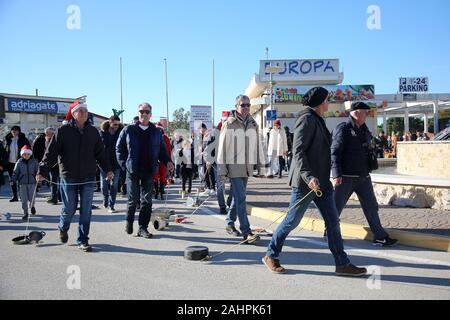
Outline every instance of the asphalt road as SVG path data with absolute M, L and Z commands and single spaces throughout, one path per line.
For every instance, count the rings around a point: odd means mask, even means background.
M 345 239 L 345 247 L 353 264 L 370 267 L 373 275 L 365 278 L 344 278 L 335 276 L 332 256 L 320 234 L 307 231 L 293 232 L 286 242 L 280 263 L 289 271 L 284 275 L 275 275 L 269 272 L 261 262 L 270 238 L 264 236 L 257 245 L 243 245 L 231 248 L 242 239 L 229 236 L 225 231 L 224 216 L 219 216 L 216 201 L 209 201 L 183 224 L 173 224 L 165 231 L 155 231 L 151 228 L 154 238 L 148 240 L 127 235 L 124 230 L 125 199 L 119 196 L 116 208 L 121 211 L 110 215 L 104 208 L 93 210 L 90 242 L 95 250 L 91 253 L 80 252 L 75 243 L 78 218 L 74 219 L 69 235 L 69 244 L 60 244 L 57 227 L 60 207 L 47 204 L 42 193 L 37 200 L 36 208 L 39 214 L 31 219 L 30 230 L 41 230 L 47 233 L 40 245 L 13 245 L 11 239 L 24 233 L 26 224 L 21 221 L 20 203 L 9 203 L 7 197 L 0 197 L 0 213 L 9 212 L 13 215 L 10 220 L 0 220 L 0 299 L 199 299 L 229 300 L 296 299 L 450 299 L 450 253 L 399 246 L 391 249 L 383 249 L 372 247 L 371 243 L 359 240 Z M 209 262 L 186 261 L 183 256 L 184 249 L 192 245 L 203 245 L 208 247 L 212 255 L 231 249 Z M 176 186 L 171 188 L 167 206 L 176 209 L 178 214 L 188 214 L 193 211 L 180 200 Z M 269 222 L 251 217 L 252 226 L 265 227 Z M 101 206 L 101 196 L 96 192 L 95 199 L 97 205 Z M 155 201 L 154 208 L 164 205 L 162 201 Z

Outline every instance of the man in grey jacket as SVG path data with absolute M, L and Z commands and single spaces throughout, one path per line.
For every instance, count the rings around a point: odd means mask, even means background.
M 261 164 L 260 155 L 262 149 L 260 145 L 258 126 L 253 118 L 249 115 L 250 107 L 250 98 L 244 95 L 241 95 L 236 98 L 236 108 L 224 124 L 220 135 L 218 153 L 218 168 L 221 181 L 224 181 L 228 177 L 231 183 L 232 197 L 233 198 L 226 221 L 227 223 L 227 233 L 239 236 L 239 232 L 235 228 L 234 223 L 237 216 L 239 220 L 241 233 L 248 244 L 254 244 L 259 238 L 259 236 L 252 234 L 246 211 L 246 191 L 248 178 L 252 176 L 254 165 Z
M 293 162 L 289 174 L 289 184 L 292 188 L 292 195 L 290 205 L 290 210 L 273 235 L 263 262 L 271 272 L 279 274 L 286 271 L 281 265 L 278 258 L 288 234 L 299 225 L 303 216 L 311 201 L 314 201 L 324 220 L 328 235 L 328 244 L 335 260 L 337 275 L 346 276 L 363 276 L 368 271 L 364 268 L 359 268 L 351 264 L 344 250 L 340 229 L 338 214 L 333 196 L 333 188 L 330 180 L 331 158 L 330 154 L 331 136 L 326 126 L 323 116 L 328 109 L 328 91 L 321 87 L 315 87 L 307 92 L 302 101 L 303 105 L 308 106 L 301 114 L 295 125 L 293 148 Z M 315 192 L 320 189 L 323 195 L 319 198 Z M 298 203 L 303 198 L 302 202 Z

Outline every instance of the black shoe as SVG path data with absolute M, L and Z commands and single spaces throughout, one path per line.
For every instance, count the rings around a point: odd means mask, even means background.
M 55 205 L 58 204 L 58 200 L 50 198 L 48 199 L 47 199 L 46 203 L 47 201 L 47 203 Z
M 13 198 L 8 201 L 10 202 L 18 202 L 18 198 L 17 197 L 13 197 Z
M 34 215 L 36 214 L 36 210 L 35 207 L 32 207 L 31 210 L 31 214 Z
M 220 210 L 219 214 L 222 215 L 227 215 L 228 213 L 226 208 L 220 208 Z
M 65 231 L 66 232 L 60 231 L 60 236 L 59 236 L 62 243 L 64 243 L 64 244 L 68 242 L 68 233 L 69 232 Z
M 241 236 L 241 233 L 233 226 L 227 226 L 226 228 L 226 232 L 231 235 L 236 236 Z
M 78 247 L 81 251 L 86 252 L 90 252 L 92 251 L 92 247 L 87 243 L 89 242 L 87 242 L 80 244 Z
M 244 239 L 246 244 L 253 244 L 260 239 L 259 235 L 256 235 L 252 233 L 250 233 L 246 235 L 245 234 Z
M 24 214 L 22 218 L 23 221 L 27 221 L 28 219 L 28 214 Z
M 375 246 L 384 247 L 391 247 L 395 246 L 398 242 L 398 240 L 396 239 L 391 239 L 389 236 L 383 239 L 376 239 L 373 241 L 373 245 Z
M 126 226 L 125 230 L 127 234 L 131 235 L 133 232 L 133 223 L 128 221 L 126 222 Z
M 152 238 L 153 235 L 150 233 L 149 233 L 147 229 L 140 228 L 137 234 L 138 237 L 144 237 L 142 238 L 148 239 Z

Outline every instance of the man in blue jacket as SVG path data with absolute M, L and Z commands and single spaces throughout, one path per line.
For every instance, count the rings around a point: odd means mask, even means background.
M 369 149 L 371 145 L 372 136 L 365 123 L 370 107 L 363 102 L 352 103 L 350 116 L 347 122 L 341 123 L 334 129 L 331 149 L 332 169 L 332 175 L 335 186 L 335 200 L 337 209 L 340 215 L 348 200 L 354 191 L 357 195 L 365 216 L 374 235 L 374 245 L 379 246 L 392 246 L 397 243 L 397 239 L 391 239 L 381 225 L 378 212 L 378 204 L 374 192 L 370 175 L 369 160 Z
M 139 230 L 136 236 L 148 239 L 153 236 L 148 231 L 152 207 L 153 176 L 158 168 L 158 160 L 167 166 L 168 170 L 172 171 L 174 167 L 171 161 L 165 145 L 161 131 L 157 129 L 155 125 L 150 122 L 152 108 L 149 103 L 143 103 L 138 106 L 139 118 L 138 122 L 123 129 L 116 144 L 117 159 L 123 170 L 126 170 L 128 194 L 128 200 L 126 222 L 126 231 L 129 235 L 133 233 L 133 225 L 136 209 L 140 195 L 139 186 L 141 186 L 142 194 L 142 200 L 139 218 Z

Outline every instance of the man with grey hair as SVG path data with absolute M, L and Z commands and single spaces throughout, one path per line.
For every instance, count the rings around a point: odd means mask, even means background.
M 139 230 L 136 236 L 148 239 L 152 237 L 148 230 L 152 209 L 153 176 L 158 168 L 158 161 L 166 165 L 168 170 L 172 171 L 174 167 L 167 150 L 161 131 L 157 129 L 155 125 L 150 122 L 152 107 L 147 103 L 143 103 L 138 106 L 139 120 L 137 123 L 128 126 L 122 130 L 116 145 L 117 160 L 127 176 L 128 200 L 126 222 L 126 231 L 129 235 L 133 233 L 133 225 L 138 201 L 142 194 L 142 199 L 139 217 Z M 142 192 L 138 189 L 140 185 Z
M 261 152 L 258 126 L 254 119 L 249 114 L 251 105 L 249 97 L 244 95 L 239 95 L 236 99 L 235 103 L 236 109 L 232 111 L 230 116 L 223 124 L 219 142 L 218 153 L 218 168 L 221 181 L 224 181 L 228 177 L 231 183 L 232 197 L 232 202 L 226 220 L 227 225 L 226 230 L 229 234 L 239 236 L 240 234 L 236 229 L 234 223 L 237 216 L 239 220 L 241 233 L 248 244 L 252 244 L 259 240 L 259 236 L 252 234 L 246 210 L 246 191 L 248 179 L 253 173 L 254 165 L 260 165 L 259 157 Z

